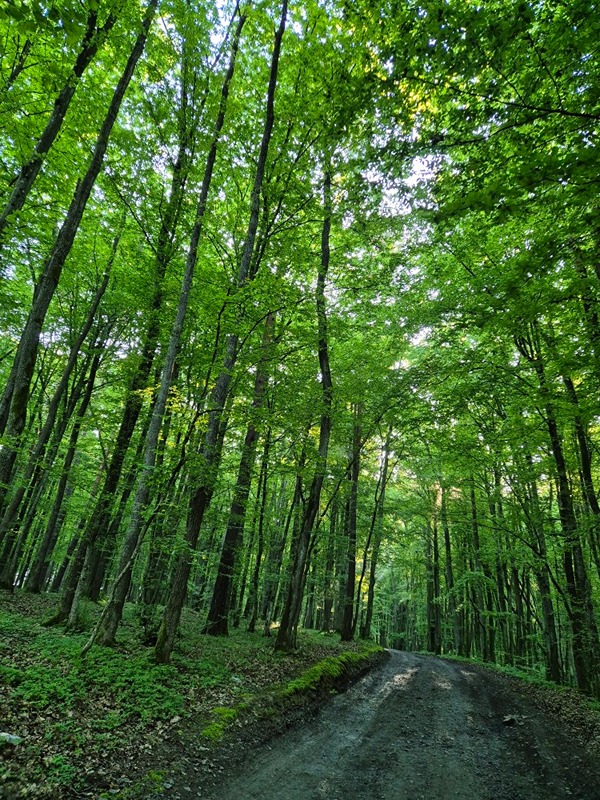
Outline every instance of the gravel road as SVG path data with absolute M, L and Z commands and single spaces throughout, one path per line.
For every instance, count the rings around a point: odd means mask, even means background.
M 325 707 L 316 719 L 283 735 L 260 748 L 220 783 L 215 800 L 412 800 L 600 800 L 600 766 L 559 725 L 494 674 L 480 668 L 392 650 L 391 658 Z

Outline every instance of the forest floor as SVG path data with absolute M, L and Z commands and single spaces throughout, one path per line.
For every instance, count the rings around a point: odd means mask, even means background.
M 209 800 L 397 800 L 600 800 L 600 712 L 593 710 L 576 692 L 536 686 L 479 666 L 393 650 L 390 660 L 364 677 L 344 694 L 333 698 L 316 718 L 249 753 L 245 762 L 231 758 L 229 771 L 211 785 L 197 785 L 189 796 Z
M 170 666 L 158 666 L 152 663 L 152 648 L 144 647 L 139 640 L 139 629 L 132 609 L 128 609 L 116 648 L 95 647 L 82 659 L 80 652 L 90 633 L 83 632 L 66 635 L 61 628 L 45 628 L 42 623 L 55 611 L 58 597 L 0 593 L 0 733 L 18 737 L 18 744 L 0 742 L 0 800 L 61 800 L 69 798 L 135 800 L 163 797 L 173 800 L 189 794 L 196 785 L 223 773 L 229 752 L 221 740 L 241 741 L 232 733 L 250 731 L 253 742 L 307 715 L 309 704 L 318 704 L 319 692 L 311 690 L 323 677 L 314 675 L 314 665 L 325 664 L 325 671 L 339 672 L 338 684 L 359 673 L 378 654 L 366 643 L 340 644 L 338 636 L 304 632 L 299 635 L 299 650 L 290 656 L 274 654 L 271 638 L 235 631 L 227 638 L 201 635 L 199 615 L 186 609 Z M 91 603 L 84 608 L 82 623 L 89 631 L 100 609 Z M 325 683 L 334 689 L 335 681 Z
M 340 645 L 338 637 L 303 633 L 299 651 L 292 656 L 275 656 L 269 638 L 236 632 L 227 639 L 201 636 L 198 615 L 187 611 L 171 666 L 152 665 L 151 650 L 140 645 L 135 617 L 129 612 L 116 649 L 94 647 L 84 659 L 78 654 L 88 635 L 70 634 L 40 625 L 55 607 L 56 597 L 33 597 L 0 593 L 0 731 L 18 736 L 20 743 L 0 745 L 1 800 L 84 800 L 310 800 L 546 800 L 600 800 L 600 713 L 575 691 L 540 686 L 475 665 L 396 651 L 343 694 L 332 696 L 382 656 L 363 644 Z M 85 611 L 89 627 L 99 609 L 91 605 Z

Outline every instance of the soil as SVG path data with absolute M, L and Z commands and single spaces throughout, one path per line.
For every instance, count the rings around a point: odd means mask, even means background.
M 390 659 L 324 706 L 319 715 L 252 749 L 246 741 L 246 759 L 233 748 L 225 765 L 218 764 L 200 785 L 196 780 L 189 795 L 206 800 L 348 800 L 600 800 L 600 752 L 597 716 L 578 710 L 565 717 L 560 708 L 579 703 L 560 693 L 525 689 L 527 685 L 475 666 L 392 650 Z

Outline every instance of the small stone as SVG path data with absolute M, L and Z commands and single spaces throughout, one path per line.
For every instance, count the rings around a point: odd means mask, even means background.
M 511 726 L 516 724 L 517 722 L 516 718 L 512 715 L 508 715 L 503 718 L 503 724 L 507 726 Z
M 0 744 L 5 743 L 14 745 L 18 745 L 22 741 L 21 737 L 8 733 L 4 732 L 0 732 Z

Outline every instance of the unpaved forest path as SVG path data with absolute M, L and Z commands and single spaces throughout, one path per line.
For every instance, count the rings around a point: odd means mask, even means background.
M 316 719 L 275 739 L 252 754 L 236 773 L 224 779 L 211 797 L 230 800 L 433 800 L 600 800 L 600 767 L 557 723 L 526 698 L 512 691 L 507 683 L 485 669 L 392 650 L 391 658 L 325 707 Z M 503 723 L 508 714 L 517 720 L 513 725 Z

